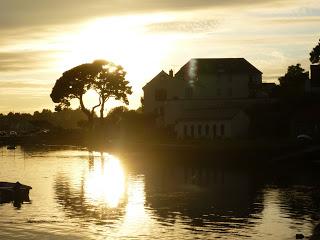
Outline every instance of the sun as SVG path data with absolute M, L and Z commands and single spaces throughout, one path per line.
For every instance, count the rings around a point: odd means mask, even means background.
M 160 16 L 155 15 L 151 16 L 131 16 L 113 17 L 93 20 L 84 24 L 71 33 L 66 33 L 64 37 L 65 51 L 63 51 L 59 57 L 59 64 L 58 69 L 62 72 L 77 65 L 88 62 L 91 62 L 96 59 L 104 59 L 113 62 L 122 66 L 127 73 L 127 80 L 129 80 L 135 94 L 142 94 L 141 89 L 148 79 L 161 69 L 163 59 L 168 56 L 173 47 L 173 42 L 169 40 L 166 36 L 149 31 L 148 26 L 153 22 L 163 21 L 168 18 L 162 15 Z M 136 98 L 140 101 L 140 95 Z

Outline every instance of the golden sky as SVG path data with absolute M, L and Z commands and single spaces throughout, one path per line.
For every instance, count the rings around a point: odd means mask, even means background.
M 142 88 L 155 75 L 162 70 L 168 71 L 172 68 L 175 72 L 191 58 L 244 57 L 264 73 L 263 80 L 269 82 L 277 81 L 277 78 L 285 72 L 288 65 L 301 63 L 305 69 L 309 69 L 309 52 L 317 44 L 320 37 L 320 0 L 195 0 L 164 0 L 158 1 L 144 0 L 0 0 L 0 112 L 5 113 L 11 111 L 31 112 L 45 108 L 53 109 L 54 105 L 49 96 L 56 79 L 65 71 L 79 64 L 102 58 L 123 66 L 128 73 L 127 78 L 133 87 L 134 94 L 130 98 L 130 108 L 139 108 Z

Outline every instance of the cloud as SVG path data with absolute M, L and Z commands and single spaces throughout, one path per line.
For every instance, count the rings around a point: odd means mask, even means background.
M 1 81 L 0 84 L 0 89 L 50 89 L 52 86 L 49 84 L 43 84 L 35 83 L 31 81 L 30 82 L 26 81 L 25 82 L 17 81 Z
M 280 24 L 320 24 L 320 16 L 308 16 L 306 17 L 284 17 L 268 18 L 263 21 L 273 23 Z
M 142 13 L 180 11 L 205 9 L 227 7 L 242 7 L 251 8 L 258 5 L 293 3 L 297 0 L 215 0 L 187 0 L 181 1 L 163 0 L 159 1 L 141 0 L 94 0 L 90 1 L 86 0 L 34 0 L 30 1 L 20 0 L 0 0 L 0 28 L 24 27 L 28 26 L 58 24 L 63 24 L 77 22 L 94 17 L 113 16 L 125 14 L 138 14 Z
M 156 23 L 151 24 L 147 26 L 147 29 L 152 32 L 181 32 L 194 33 L 211 32 L 215 30 L 216 29 L 219 22 L 218 20 L 197 20 L 193 21 L 175 21 Z
M 34 70 L 35 68 L 40 69 L 44 67 L 47 67 L 49 63 L 48 59 L 49 59 L 50 54 L 55 53 L 52 51 L 18 51 L 16 52 L 0 52 L 0 72 L 22 71 Z

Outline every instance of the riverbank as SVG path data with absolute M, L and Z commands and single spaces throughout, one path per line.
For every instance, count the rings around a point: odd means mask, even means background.
M 271 168 L 275 166 L 283 168 L 288 168 L 304 166 L 312 167 L 320 164 L 320 145 L 303 145 L 295 141 L 288 139 L 270 139 L 248 140 L 216 140 L 212 141 L 198 140 L 180 141 L 173 139 L 161 140 L 157 139 L 135 142 L 123 138 L 115 140 L 102 140 L 102 138 L 93 136 L 87 136 L 83 133 L 78 131 L 66 131 L 34 136 L 16 136 L 9 138 L 1 138 L 2 145 L 14 144 L 19 145 L 39 144 L 50 145 L 70 145 L 88 148 L 89 151 L 100 151 L 113 153 L 124 157 L 135 155 L 136 162 L 145 162 L 149 161 L 156 162 L 174 162 L 188 164 L 199 163 L 209 165 L 215 165 L 234 166 L 246 168 Z

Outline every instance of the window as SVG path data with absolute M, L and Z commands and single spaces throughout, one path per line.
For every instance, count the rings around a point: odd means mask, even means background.
M 220 84 L 221 78 L 221 74 L 219 72 L 217 75 L 217 84 Z
M 167 100 L 167 91 L 164 89 L 156 89 L 155 92 L 155 100 L 158 101 L 163 101 Z
M 229 97 L 232 97 L 233 93 L 232 88 L 228 88 L 228 92 L 227 93 Z
M 209 127 L 210 126 L 206 125 L 205 130 L 205 135 L 208 136 L 209 134 Z
M 185 90 L 185 97 L 188 98 L 192 98 L 193 96 L 193 88 L 189 87 L 188 86 Z
M 202 134 L 202 126 L 200 125 L 198 125 L 198 136 L 201 136 Z
M 159 113 L 162 117 L 164 114 L 164 109 L 161 105 L 161 107 L 159 107 Z
M 187 125 L 184 125 L 184 136 L 187 136 L 187 132 L 188 128 Z
M 221 96 L 221 89 L 219 87 L 217 90 L 217 96 Z
M 233 77 L 232 74 L 230 74 L 228 80 L 229 78 L 229 82 L 232 82 L 233 81 Z
M 213 137 L 216 137 L 217 135 L 217 128 L 215 123 L 213 126 Z
M 224 124 L 221 124 L 220 129 L 221 136 L 224 136 L 225 132 L 225 128 Z
M 191 131 L 191 137 L 194 137 L 194 126 L 192 124 L 190 129 Z

